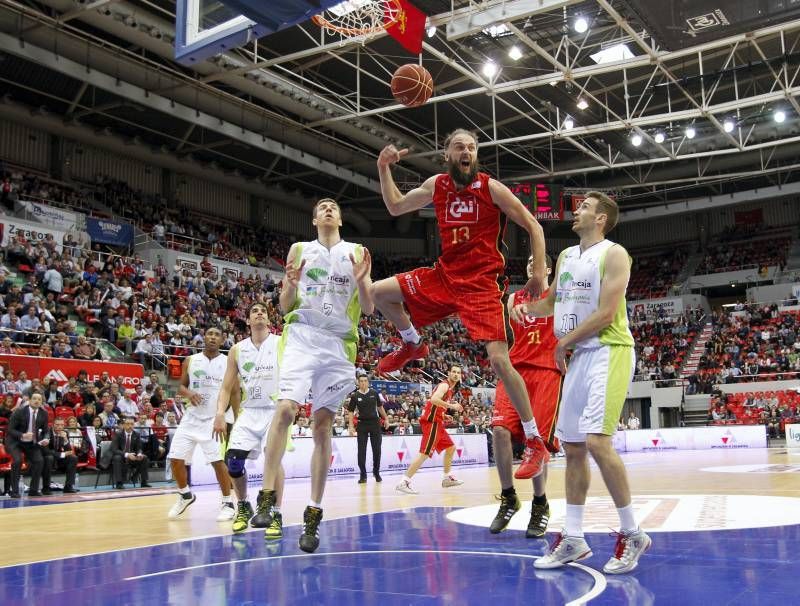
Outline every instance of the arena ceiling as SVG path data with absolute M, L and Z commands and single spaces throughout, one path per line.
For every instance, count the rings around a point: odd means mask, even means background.
M 410 187 L 440 168 L 442 136 L 455 127 L 473 128 L 481 134 L 481 161 L 487 170 L 502 180 L 558 183 L 574 189 L 598 188 L 613 191 L 629 208 L 798 181 L 800 122 L 800 9 L 798 3 L 761 0 L 662 2 L 639 0 L 484 0 L 413 0 L 437 31 L 425 40 L 421 63 L 434 75 L 435 95 L 425 106 L 408 110 L 392 100 L 387 81 L 398 65 L 417 61 L 385 34 L 361 42 L 324 36 L 310 21 L 187 68 L 173 61 L 175 3 L 171 0 L 0 0 L 0 74 L 6 93 L 4 107 L 19 103 L 101 134 L 119 136 L 163 154 L 240 178 L 266 191 L 281 190 L 301 197 L 330 194 L 367 211 L 381 208 L 374 164 L 376 154 L 388 141 L 412 149 L 397 180 Z M 596 53 L 620 48 L 626 46 L 625 58 L 598 63 Z M 577 17 L 587 20 L 588 30 L 579 34 L 574 27 Z M 488 60 L 499 69 L 491 78 L 483 70 Z M 519 60 L 508 57 L 512 46 L 522 52 Z

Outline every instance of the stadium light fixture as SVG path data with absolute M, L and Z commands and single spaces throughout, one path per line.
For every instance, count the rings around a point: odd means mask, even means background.
M 729 133 L 733 131 L 735 127 L 734 121 L 730 119 L 726 119 L 723 123 L 723 128 L 726 133 Z
M 654 139 L 656 143 L 660 144 L 664 142 L 665 141 L 665 137 L 664 133 L 660 132 L 658 132 L 654 135 Z
M 497 75 L 498 71 L 498 67 L 496 63 L 492 60 L 488 60 L 484 65 L 482 69 L 482 72 L 485 77 L 491 80 Z
M 523 54 L 518 46 L 514 45 L 509 49 L 508 54 L 509 58 L 515 61 L 517 61 L 522 58 Z
M 687 139 L 692 139 L 696 136 L 696 131 L 694 127 L 690 126 L 688 127 L 687 127 L 685 131 L 685 135 Z
M 640 134 L 636 133 L 634 134 L 633 134 L 631 138 L 631 142 L 634 147 L 638 147 L 641 145 L 642 141 L 642 137 Z
M 578 33 L 585 33 L 588 29 L 588 23 L 585 18 L 581 16 L 576 19 L 573 24 L 574 30 Z
M 569 116 L 568 115 L 564 121 L 563 126 L 565 130 L 571 130 L 574 126 L 574 121 L 572 117 Z
M 579 110 L 584 110 L 589 107 L 588 106 L 588 102 L 583 98 L 579 98 L 577 102 L 577 106 Z
M 786 120 L 786 115 L 784 111 L 782 110 L 776 110 L 773 115 L 773 118 L 776 123 L 782 123 Z

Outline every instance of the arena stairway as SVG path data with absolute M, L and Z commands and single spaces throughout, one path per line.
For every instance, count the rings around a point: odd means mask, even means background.
M 700 359 L 704 354 L 706 350 L 706 344 L 712 336 L 713 332 L 712 322 L 708 321 L 696 338 L 693 345 L 679 374 L 681 378 L 686 379 L 692 375 L 697 371 Z

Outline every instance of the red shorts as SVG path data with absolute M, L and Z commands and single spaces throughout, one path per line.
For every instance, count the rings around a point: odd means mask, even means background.
M 396 275 L 407 308 L 410 314 L 412 322 L 416 327 L 426 326 L 453 314 L 457 314 L 468 332 L 470 338 L 476 341 L 507 341 L 506 325 L 505 286 L 503 280 L 492 281 L 491 278 L 483 278 L 467 283 L 451 279 L 438 264 L 433 267 L 424 267 Z
M 441 452 L 454 445 L 454 444 L 449 434 L 446 430 L 443 423 L 433 423 L 420 419 L 420 424 L 422 433 L 422 437 L 420 445 L 420 453 L 430 456 L 435 452 Z
M 558 452 L 559 446 L 558 440 L 555 436 L 555 427 L 558 414 L 562 381 L 563 377 L 558 371 L 540 368 L 520 368 L 519 371 L 525 383 L 532 406 L 532 410 L 540 434 L 551 452 Z M 525 436 L 520 419 L 501 381 L 497 386 L 492 419 L 492 427 L 503 427 L 510 432 L 514 441 L 519 442 L 525 442 Z

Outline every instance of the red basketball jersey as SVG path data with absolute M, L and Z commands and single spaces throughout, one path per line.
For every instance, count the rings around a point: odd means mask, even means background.
M 490 175 L 479 172 L 474 180 L 463 189 L 459 189 L 448 174 L 439 174 L 436 180 L 433 201 L 438 223 L 442 250 L 439 262 L 449 277 L 467 277 L 471 280 L 480 275 L 491 274 L 493 280 L 505 270 L 504 244 L 503 240 L 506 224 L 506 215 L 493 203 L 489 187 Z
M 442 407 L 433 405 L 429 398 L 426 403 L 420 418 L 423 420 L 434 423 L 440 423 L 444 421 L 444 416 L 446 409 Z M 446 393 L 442 399 L 447 402 L 451 400 L 453 396 L 453 391 L 448 382 L 443 382 L 438 385 L 446 385 L 448 388 Z
M 542 318 L 526 315 L 521 324 L 512 320 L 511 325 L 515 342 L 510 352 L 510 359 L 513 366 L 535 367 L 558 370 L 554 362 L 553 353 L 558 341 L 554 334 L 553 327 L 553 315 Z M 514 305 L 526 303 L 532 300 L 530 293 L 523 289 L 512 294 Z

